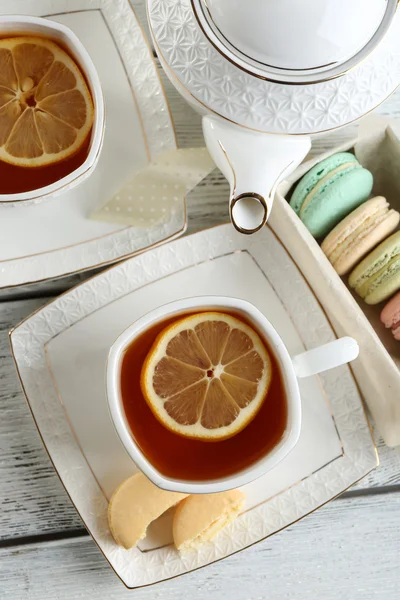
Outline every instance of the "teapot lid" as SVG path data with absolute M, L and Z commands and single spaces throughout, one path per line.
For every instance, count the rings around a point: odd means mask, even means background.
M 375 108 L 400 85 L 400 6 L 397 11 L 398 0 L 386 0 L 386 9 L 374 34 L 362 51 L 367 54 L 362 61 L 359 52 L 346 61 L 349 52 L 333 55 L 338 63 L 325 69 L 318 68 L 320 63 L 310 70 L 285 70 L 279 62 L 277 68 L 252 65 L 248 57 L 243 57 L 228 50 L 228 41 L 220 42 L 221 32 L 212 40 L 208 23 L 199 16 L 207 11 L 203 0 L 147 0 L 150 31 L 159 58 L 170 79 L 187 100 L 202 114 L 209 112 L 250 129 L 275 134 L 307 134 L 323 132 L 351 123 Z M 289 0 L 212 0 L 211 8 L 221 6 L 225 2 L 235 10 L 243 4 L 250 10 L 251 6 L 289 5 Z M 382 0 L 335 0 L 335 5 L 354 15 L 347 5 L 357 6 L 374 11 L 374 5 L 383 7 Z M 329 0 L 308 0 L 308 5 L 320 3 L 330 7 L 334 3 Z M 291 6 L 306 5 L 306 0 L 291 0 Z M 345 25 L 336 22 L 336 40 L 339 30 L 344 32 Z M 285 50 L 284 37 L 282 33 L 281 54 Z M 296 38 L 301 47 L 304 33 Z M 325 42 L 325 51 L 330 46 Z M 298 60 L 292 48 L 291 53 Z M 308 63 L 294 63 L 303 66 Z
M 264 78 L 287 83 L 317 82 L 341 74 L 369 54 L 384 34 L 396 8 L 397 1 L 385 0 L 199 0 L 193 0 L 193 6 L 202 29 L 212 43 L 230 60 L 247 71 Z

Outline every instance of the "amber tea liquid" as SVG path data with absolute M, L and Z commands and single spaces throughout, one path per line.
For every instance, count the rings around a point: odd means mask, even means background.
M 267 396 L 253 421 L 240 432 L 227 440 L 217 441 L 204 441 L 185 438 L 166 429 L 154 416 L 143 397 L 140 386 L 140 376 L 143 363 L 157 335 L 168 325 L 180 319 L 183 314 L 155 325 L 142 333 L 126 350 L 122 361 L 121 372 L 121 392 L 124 409 L 132 434 L 143 453 L 159 472 L 166 476 L 176 479 L 187 479 L 201 481 L 220 478 L 232 474 L 248 467 L 272 450 L 282 438 L 287 422 L 287 404 L 285 391 L 280 369 L 276 359 L 268 344 L 264 341 L 272 361 L 272 380 Z M 232 313 L 232 315 L 246 322 L 242 317 Z
M 69 174 L 82 165 L 87 158 L 90 144 L 90 132 L 84 143 L 76 153 L 69 158 L 47 166 L 30 168 L 12 165 L 0 160 L 0 194 L 10 194 L 21 193 L 41 188 L 58 181 Z

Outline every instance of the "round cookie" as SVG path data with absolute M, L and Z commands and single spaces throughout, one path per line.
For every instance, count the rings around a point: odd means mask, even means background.
M 108 520 L 111 533 L 116 543 L 122 546 L 126 549 L 130 549 L 145 537 L 147 529 L 151 522 L 156 519 L 168 509 L 187 497 L 187 494 L 166 491 L 159 488 L 146 478 L 143 473 L 136 473 L 123 482 L 114 492 L 111 498 L 108 509 Z
M 185 500 L 179 504 L 175 512 L 173 520 L 173 537 L 176 548 L 181 551 L 193 550 L 198 548 L 202 543 L 210 540 L 222 529 L 234 520 L 242 509 L 245 501 L 245 495 L 239 490 L 232 490 L 211 494 L 201 494 L 191 495 Z

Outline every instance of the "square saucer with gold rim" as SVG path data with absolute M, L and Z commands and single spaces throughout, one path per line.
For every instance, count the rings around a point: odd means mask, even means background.
M 184 197 L 179 199 L 167 219 L 161 219 L 144 227 L 90 219 L 90 215 L 111 199 L 132 176 L 160 154 L 177 148 L 176 139 L 167 101 L 152 52 L 141 26 L 128 0 L 118 0 L 118 11 L 113 0 L 78 0 L 72 3 L 67 0 L 21 0 L 16 8 L 15 0 L 4 0 L 1 5 L 2 15 L 18 13 L 44 17 L 66 26 L 76 34 L 90 55 L 99 75 L 106 108 L 106 122 L 103 145 L 95 172 L 78 186 L 50 200 L 27 206 L 0 206 L 0 289 L 37 282 L 83 271 L 110 264 L 180 235 L 186 229 L 186 210 Z
M 252 303 L 268 318 L 284 342 L 290 354 L 294 355 L 335 339 L 336 335 L 316 297 L 282 243 L 268 226 L 253 237 L 240 235 L 229 225 L 222 225 L 161 246 L 110 268 L 61 296 L 26 319 L 11 332 L 11 346 L 22 385 L 42 438 L 60 478 L 91 535 L 118 576 L 131 589 L 173 577 L 211 563 L 258 542 L 292 524 L 331 500 L 377 467 L 378 458 L 357 385 L 347 365 L 301 380 L 300 389 L 303 418 L 299 441 L 291 453 L 271 471 L 243 488 L 247 496 L 245 509 L 238 519 L 198 551 L 180 555 L 171 543 L 171 513 L 166 514 L 150 526 L 147 537 L 135 548 L 126 550 L 116 545 L 108 529 L 107 516 L 108 501 L 117 485 L 137 470 L 116 434 L 108 409 L 105 385 L 106 361 L 112 343 L 131 323 L 152 309 L 171 301 L 196 295 L 221 295 L 241 298 Z

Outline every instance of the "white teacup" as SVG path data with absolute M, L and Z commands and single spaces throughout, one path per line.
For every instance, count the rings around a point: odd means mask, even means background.
M 107 396 L 112 419 L 118 434 L 128 453 L 139 469 L 157 486 L 166 490 L 187 493 L 212 493 L 242 486 L 261 476 L 281 462 L 295 446 L 299 438 L 301 426 L 301 400 L 297 378 L 309 376 L 338 366 L 354 360 L 358 356 L 359 348 L 357 342 L 348 336 L 290 358 L 290 356 L 282 340 L 268 319 L 255 307 L 250 303 L 240 299 L 216 296 L 204 296 L 175 301 L 153 310 L 132 324 L 119 336 L 110 349 L 107 367 Z M 121 363 L 126 348 L 143 332 L 157 323 L 173 316 L 197 310 L 202 311 L 214 310 L 232 312 L 243 316 L 265 340 L 275 356 L 280 368 L 286 394 L 288 413 L 286 429 L 280 442 L 267 454 L 244 470 L 222 478 L 206 481 L 176 480 L 165 476 L 156 469 L 142 452 L 131 433 L 125 414 L 121 395 L 120 382 Z
M 42 35 L 62 44 L 67 47 L 71 55 L 81 68 L 88 82 L 94 105 L 94 119 L 87 158 L 80 166 L 64 177 L 47 186 L 21 193 L 7 194 L 0 194 L 0 204 L 8 205 L 15 205 L 36 203 L 59 194 L 70 189 L 83 181 L 93 172 L 99 157 L 104 135 L 105 117 L 104 103 L 100 80 L 96 69 L 87 51 L 76 35 L 66 26 L 44 18 L 18 15 L 12 16 L 6 16 L 0 15 L 0 36 L 4 38 L 8 35 Z

